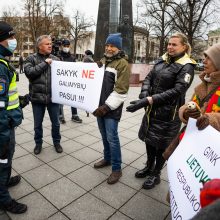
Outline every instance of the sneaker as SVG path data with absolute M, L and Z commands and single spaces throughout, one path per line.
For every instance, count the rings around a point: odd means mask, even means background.
M 82 123 L 82 119 L 79 118 L 79 116 L 72 116 L 72 121 L 76 122 L 77 123 Z
M 34 149 L 34 154 L 36 154 L 36 155 L 41 153 L 42 147 L 42 145 L 37 144 Z
M 16 175 L 16 176 L 11 177 L 8 184 L 7 185 L 8 188 L 12 187 L 16 185 L 20 182 L 21 178 L 21 176 L 20 175 Z
M 16 202 L 13 198 L 10 203 L 3 205 L 0 204 L 0 209 L 6 211 L 16 214 L 20 214 L 26 212 L 27 210 L 27 205 L 20 203 Z
M 57 153 L 62 153 L 63 151 L 63 149 L 61 145 L 59 144 L 55 144 L 54 146 Z
M 122 175 L 121 169 L 120 171 L 112 171 L 112 172 L 108 178 L 107 181 L 108 184 L 114 184 L 119 181 L 119 180 Z
M 102 160 L 94 164 L 94 168 L 96 168 L 96 169 L 105 167 L 111 165 L 111 163 L 110 162 L 103 159 Z

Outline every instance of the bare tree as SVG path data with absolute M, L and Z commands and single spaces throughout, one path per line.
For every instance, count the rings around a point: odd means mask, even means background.
M 58 21 L 54 18 L 60 19 L 64 17 L 59 16 L 55 17 L 57 15 L 61 14 L 63 10 L 63 6 L 60 1 L 54 0 L 55 1 L 45 0 L 23 0 L 24 2 L 24 6 L 25 16 L 28 20 L 29 26 L 29 32 L 31 35 L 32 41 L 35 42 L 37 37 L 43 34 L 50 34 L 56 31 L 57 25 L 54 25 L 54 22 L 61 22 L 62 21 Z
M 170 3 L 170 7 L 173 11 L 168 11 L 170 17 L 174 18 L 173 21 L 175 29 L 186 34 L 188 38 L 189 42 L 192 46 L 193 48 L 194 39 L 197 39 L 202 37 L 212 22 L 210 18 L 213 13 L 215 13 L 217 8 L 218 8 L 216 4 L 216 0 L 184 0 L 186 1 L 181 1 L 178 3 L 174 1 Z
M 22 50 L 23 44 L 23 39 L 25 35 L 25 30 L 22 24 L 22 20 L 20 16 L 19 17 L 19 12 L 13 7 L 9 7 L 4 11 L 2 13 L 1 20 L 6 22 L 10 24 L 14 29 L 16 33 L 16 38 L 18 43 L 17 48 L 17 50 L 19 54 Z
M 171 24 L 172 26 L 172 19 L 169 15 L 168 17 L 169 3 L 170 5 L 171 0 L 142 0 L 142 2 L 145 7 L 145 13 L 142 15 L 144 16 L 151 20 L 151 21 L 153 24 L 153 28 L 155 33 L 160 40 L 159 52 L 159 56 L 161 56 L 164 52 L 166 39 L 172 29 Z
M 76 50 L 77 46 L 81 40 L 83 40 L 91 38 L 93 34 L 92 29 L 92 28 L 95 24 L 95 23 L 92 18 L 87 18 L 81 13 L 77 10 L 76 10 L 70 21 L 66 20 L 65 19 L 63 25 L 65 29 L 73 39 L 74 41 L 74 55 L 76 55 Z

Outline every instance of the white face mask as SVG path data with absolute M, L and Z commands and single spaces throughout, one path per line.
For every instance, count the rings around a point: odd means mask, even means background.
M 11 51 L 13 53 L 17 46 L 17 40 L 15 39 L 10 39 L 6 42 L 8 42 L 8 46 L 7 49 Z
M 68 53 L 70 50 L 70 48 L 66 47 L 64 47 L 63 50 L 63 52 Z

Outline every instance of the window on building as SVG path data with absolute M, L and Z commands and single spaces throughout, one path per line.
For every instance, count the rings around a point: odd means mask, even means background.
M 216 38 L 216 43 L 218 43 L 218 38 Z

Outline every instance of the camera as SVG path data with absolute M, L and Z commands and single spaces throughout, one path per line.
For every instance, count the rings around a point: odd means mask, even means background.
M 59 50 L 61 45 L 62 45 L 62 40 L 60 39 L 52 38 L 52 52 L 51 53 L 56 56 L 59 54 Z

